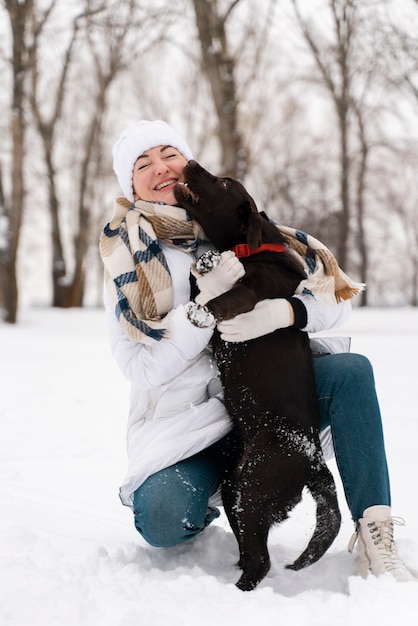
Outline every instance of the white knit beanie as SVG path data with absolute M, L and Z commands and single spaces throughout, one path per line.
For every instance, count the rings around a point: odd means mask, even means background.
M 132 178 L 133 168 L 137 158 L 147 150 L 156 146 L 165 145 L 171 146 L 175 148 L 188 160 L 193 158 L 191 150 L 182 135 L 164 121 L 158 120 L 154 121 L 140 120 L 134 125 L 124 130 L 115 144 L 113 148 L 113 168 L 124 195 L 130 201 L 134 201 L 132 185 Z

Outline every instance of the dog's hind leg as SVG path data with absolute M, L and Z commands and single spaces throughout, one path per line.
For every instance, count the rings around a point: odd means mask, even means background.
M 226 513 L 232 529 L 237 540 L 240 552 L 239 565 L 243 571 L 242 575 L 236 586 L 243 591 L 251 591 L 265 577 L 270 568 L 270 560 L 267 547 L 267 541 L 270 524 L 269 516 L 263 514 L 263 504 L 257 496 L 257 492 L 253 487 L 248 489 L 248 481 L 245 486 L 233 482 L 230 478 L 224 483 L 222 495 Z
M 331 545 L 339 532 L 341 521 L 341 515 L 339 510 L 335 484 L 332 475 L 325 462 L 321 462 L 318 471 L 316 471 L 307 486 L 313 497 L 316 503 L 316 527 L 309 543 L 305 550 L 292 565 L 287 565 L 287 569 L 298 570 L 310 565 L 320 559 Z
M 241 519 L 239 523 L 242 527 L 240 531 L 239 545 L 240 549 L 240 559 L 239 564 L 242 570 L 242 574 L 236 585 L 241 591 L 252 591 L 267 574 L 270 569 L 271 565 L 270 559 L 267 547 L 267 542 L 269 530 L 269 524 L 267 520 L 260 519 L 259 513 L 253 511 L 252 515 L 245 514 L 245 519 Z
M 243 572 L 240 578 L 236 584 L 237 588 L 243 591 L 252 591 L 258 584 L 268 573 L 271 565 L 267 549 L 264 555 L 259 555 L 255 558 L 244 551 L 240 560 L 242 563 L 242 568 Z

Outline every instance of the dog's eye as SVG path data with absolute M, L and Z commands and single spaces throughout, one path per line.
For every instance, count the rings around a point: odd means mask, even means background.
M 229 180 L 227 179 L 222 179 L 221 182 L 221 186 L 226 189 L 229 187 Z

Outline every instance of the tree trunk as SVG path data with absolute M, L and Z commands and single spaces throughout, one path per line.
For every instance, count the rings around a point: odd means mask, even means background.
M 247 166 L 247 157 L 239 127 L 237 112 L 237 105 L 236 86 L 234 74 L 235 70 L 235 61 L 228 51 L 225 23 L 229 13 L 223 16 L 219 13 L 217 0 L 194 0 L 194 5 L 202 55 L 203 69 L 209 81 L 211 89 L 218 122 L 218 136 L 222 152 L 222 174 L 241 179 L 245 177 Z M 232 2 L 230 9 L 238 3 Z
M 24 205 L 24 145 L 26 125 L 24 108 L 25 102 L 25 80 L 27 67 L 26 60 L 26 27 L 33 11 L 33 0 L 5 0 L 5 4 L 10 20 L 12 39 L 12 93 L 10 130 L 12 147 L 10 199 L 4 198 L 2 205 L 3 216 L 6 224 L 6 234 L 0 252 L 0 259 L 3 296 L 4 320 L 9 323 L 16 323 L 18 310 L 17 253 L 23 215 Z

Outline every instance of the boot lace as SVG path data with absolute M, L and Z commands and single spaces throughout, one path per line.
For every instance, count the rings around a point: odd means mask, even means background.
M 377 547 L 384 563 L 389 570 L 401 563 L 396 551 L 396 545 L 394 539 L 394 524 L 401 526 L 405 525 L 405 521 L 401 518 L 396 518 L 392 517 L 382 522 L 377 522 L 373 521 L 367 524 L 374 543 Z
M 382 522 L 372 520 L 367 524 L 372 540 L 378 551 L 386 570 L 389 571 L 399 568 L 406 568 L 397 553 L 394 538 L 394 525 L 405 526 L 405 519 L 398 517 L 390 517 Z M 348 549 L 351 554 L 358 537 L 358 527 L 350 541 Z

